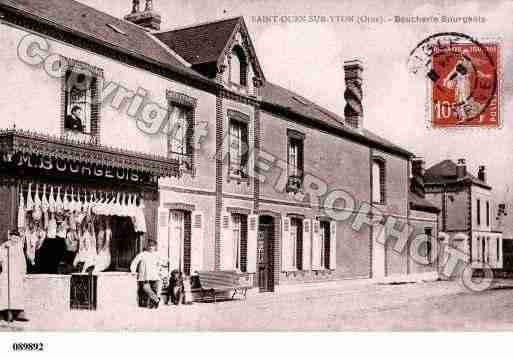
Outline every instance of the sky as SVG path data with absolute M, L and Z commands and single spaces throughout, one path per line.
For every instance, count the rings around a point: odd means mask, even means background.
M 510 149 L 513 142 L 513 77 L 502 73 L 501 114 L 503 125 L 500 129 L 433 129 L 428 124 L 425 108 L 427 101 L 426 78 L 409 72 L 407 61 L 411 50 L 426 37 L 439 32 L 461 32 L 479 40 L 498 39 L 502 46 L 502 71 L 511 69 L 513 60 L 513 22 L 513 1 L 499 1 L 392 1 L 295 0 L 153 0 L 155 9 L 162 14 L 163 30 L 226 17 L 243 15 L 267 80 L 286 87 L 342 115 L 345 103 L 343 98 L 344 86 L 343 61 L 360 58 L 364 67 L 364 126 L 382 136 L 424 158 L 428 167 L 444 159 L 466 158 L 469 171 L 476 174 L 478 165 L 486 165 L 488 181 L 493 187 L 496 199 L 513 203 L 513 155 Z M 311 16 L 321 16 L 462 16 L 482 16 L 486 22 L 467 24 L 394 24 L 349 23 L 341 21 L 310 23 L 294 21 L 279 21 L 275 23 L 258 22 L 258 16 Z M 79 0 L 84 3 L 118 17 L 124 17 L 131 9 L 131 0 Z

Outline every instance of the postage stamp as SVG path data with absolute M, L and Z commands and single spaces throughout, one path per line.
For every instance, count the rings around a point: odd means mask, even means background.
M 499 40 L 491 40 L 480 42 L 467 35 L 456 33 L 441 33 L 429 37 L 421 42 L 412 52 L 409 60 L 410 70 L 416 74 L 422 69 L 427 82 L 427 97 L 426 112 L 431 127 L 438 128 L 478 127 L 489 128 L 496 128 L 501 127 L 500 104 L 501 74 L 500 70 L 501 48 Z

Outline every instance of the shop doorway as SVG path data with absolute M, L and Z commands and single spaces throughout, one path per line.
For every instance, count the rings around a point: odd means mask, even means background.
M 275 227 L 274 218 L 270 216 L 260 216 L 259 220 L 257 250 L 257 276 L 260 292 L 270 292 L 274 290 L 273 266 L 274 258 L 273 253 L 275 234 Z

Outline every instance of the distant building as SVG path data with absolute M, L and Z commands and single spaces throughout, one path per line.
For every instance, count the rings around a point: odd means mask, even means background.
M 444 160 L 426 170 L 424 187 L 426 192 L 426 198 L 441 208 L 439 219 L 440 230 L 446 241 L 450 241 L 451 245 L 460 249 L 465 253 L 469 254 L 473 268 L 482 268 L 484 263 L 492 268 L 502 268 L 503 264 L 502 241 L 502 233 L 495 228 L 496 207 L 492 197 L 492 187 L 486 182 L 486 171 L 484 166 L 480 166 L 477 177 L 468 173 L 465 160 L 460 158 L 456 164 L 451 160 Z M 469 236 L 466 240 L 462 234 Z

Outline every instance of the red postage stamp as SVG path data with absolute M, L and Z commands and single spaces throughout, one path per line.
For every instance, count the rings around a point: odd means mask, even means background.
M 497 43 L 475 44 L 451 44 L 450 50 L 435 46 L 432 57 L 432 64 L 431 117 L 433 127 L 461 127 L 466 126 L 489 127 L 499 127 L 500 123 L 499 99 L 499 78 L 497 72 L 497 66 L 500 55 L 500 48 Z
M 501 54 L 501 47 L 498 41 L 481 42 L 465 34 L 451 32 L 435 34 L 425 39 L 410 53 L 409 62 L 410 69 L 414 74 L 423 73 L 426 77 L 429 84 L 428 89 L 428 104 L 427 109 L 430 125 L 434 128 L 445 128 L 472 127 L 495 128 L 501 127 Z

